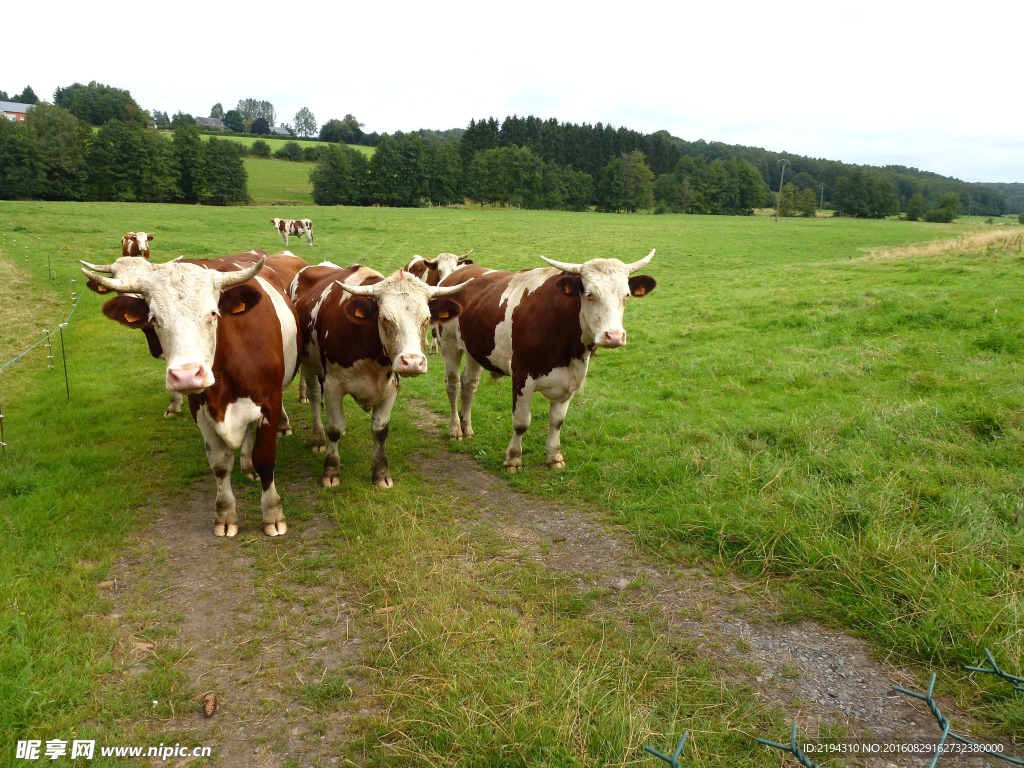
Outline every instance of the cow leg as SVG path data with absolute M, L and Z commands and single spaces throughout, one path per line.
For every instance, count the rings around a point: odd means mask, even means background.
M 513 435 L 506 453 L 506 460 L 503 465 L 511 472 L 522 468 L 522 438 L 530 426 L 531 420 L 531 405 L 534 392 L 533 384 L 525 381 L 520 382 L 513 375 L 513 412 L 512 416 L 513 430 Z
M 378 488 L 391 488 L 394 484 L 389 470 L 386 452 L 386 442 L 388 435 L 392 409 L 397 397 L 398 388 L 393 379 L 389 384 L 384 398 L 377 404 L 373 408 L 371 419 L 371 430 L 374 442 L 371 467 L 372 471 L 372 483 Z
M 460 425 L 463 435 L 467 439 L 472 438 L 474 434 L 471 423 L 471 413 L 473 401 L 483 372 L 483 367 L 471 356 L 467 356 L 466 366 L 461 377 L 461 414 Z
M 431 328 L 431 344 L 429 350 L 429 355 L 435 355 L 441 350 L 439 345 L 437 328 L 436 326 Z
M 260 420 L 255 439 L 255 443 L 252 454 L 252 462 L 261 481 L 262 491 L 261 505 L 264 533 L 269 536 L 285 535 L 287 528 L 280 498 L 275 486 L 276 450 L 278 429 L 281 416 L 280 399 L 268 406 L 264 418 Z
M 286 248 L 288 247 L 289 237 L 289 233 L 286 231 L 282 233 L 285 242 Z
M 180 392 L 172 391 L 169 400 L 164 416 L 166 417 L 170 417 L 180 413 L 183 401 L 183 396 Z
M 298 402 L 301 404 L 308 403 L 309 399 L 307 393 L 307 385 L 305 375 L 300 367 L 299 375 L 298 394 Z
M 307 388 L 308 400 L 311 406 L 313 420 L 312 431 L 312 452 L 316 453 L 325 452 L 327 447 L 326 438 L 321 413 L 321 401 L 322 393 L 319 381 L 314 375 Z M 302 378 L 306 379 L 307 374 L 303 371 Z
M 447 338 L 448 334 L 443 334 L 441 341 L 441 358 L 444 362 L 444 384 L 448 392 L 448 404 L 451 408 L 451 412 L 448 418 L 448 437 L 452 440 L 462 440 L 462 427 L 459 423 L 459 370 L 462 366 L 462 351 L 454 338 Z
M 561 453 L 560 434 L 572 396 L 572 394 L 563 401 L 551 401 L 549 409 L 549 429 L 546 447 L 547 463 L 553 469 L 565 468 L 565 461 Z
M 197 423 L 203 435 L 209 464 L 217 482 L 217 493 L 214 532 L 215 536 L 235 536 L 238 530 L 235 499 L 231 486 L 231 473 L 234 462 L 234 451 L 217 433 L 213 421 L 203 407 L 197 412 Z
M 251 480 L 256 480 L 258 476 L 254 467 L 252 456 L 255 443 L 256 433 L 258 425 L 255 423 L 246 429 L 241 448 L 239 463 L 241 473 Z
M 324 487 L 337 487 L 340 483 L 340 458 L 338 444 L 346 429 L 346 424 L 342 402 L 345 392 L 340 383 L 330 376 L 325 379 L 324 390 L 324 397 L 326 401 L 327 425 L 326 435 L 327 445 L 322 483 Z
M 293 434 L 292 428 L 286 411 L 282 402 L 280 420 L 278 428 L 278 434 L 284 436 L 289 436 Z

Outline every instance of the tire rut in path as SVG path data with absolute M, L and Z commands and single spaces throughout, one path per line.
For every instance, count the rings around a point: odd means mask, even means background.
M 815 736 L 828 724 L 842 724 L 849 738 L 867 738 L 880 743 L 935 744 L 941 734 L 930 712 L 892 689 L 893 684 L 920 691 L 915 671 L 879 660 L 866 641 L 808 619 L 793 625 L 780 620 L 781 606 L 769 588 L 731 576 L 717 577 L 702 569 L 667 564 L 639 548 L 624 528 L 603 522 L 601 513 L 538 499 L 513 489 L 466 454 L 441 449 L 428 459 L 412 458 L 413 466 L 476 509 L 462 522 L 469 532 L 478 527 L 487 527 L 515 548 L 513 555 L 536 561 L 551 571 L 575 575 L 581 588 L 603 588 L 609 592 L 623 592 L 636 610 L 656 609 L 670 632 L 679 632 L 696 644 L 698 651 L 712 658 L 727 677 L 750 686 L 756 696 L 798 722 L 801 737 Z M 417 427 L 446 441 L 447 421 L 414 398 L 406 401 Z M 927 765 L 931 758 L 918 754 L 880 754 L 866 759 L 873 765 Z M 970 733 L 969 718 L 945 700 L 939 705 L 960 733 Z M 942 765 L 979 765 L 979 758 L 950 754 L 942 757 Z M 760 735 L 787 744 L 789 733 Z

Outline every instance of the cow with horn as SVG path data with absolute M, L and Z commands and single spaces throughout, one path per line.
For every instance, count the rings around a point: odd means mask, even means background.
M 214 535 L 234 536 L 238 530 L 235 501 L 230 479 L 236 449 L 242 448 L 242 469 L 259 475 L 262 487 L 263 532 L 270 536 L 285 535 L 287 528 L 280 498 L 275 487 L 276 439 L 282 412 L 282 392 L 297 371 L 299 336 L 296 312 L 279 277 L 265 269 L 266 255 L 254 263 L 244 266 L 228 262 L 211 269 L 179 261 L 157 264 L 136 258 L 121 258 L 112 265 L 100 266 L 84 263 L 84 274 L 102 288 L 120 294 L 104 303 L 103 315 L 130 328 L 150 329 L 159 349 L 150 349 L 166 363 L 165 383 L 169 390 L 188 395 L 191 412 L 203 435 L 209 464 L 217 480 L 217 492 Z
M 403 268 L 405 271 L 413 274 L 424 282 L 431 286 L 436 286 L 461 265 L 470 265 L 474 263 L 469 257 L 473 252 L 471 248 L 465 255 L 459 256 L 453 253 L 441 253 L 436 258 L 429 260 L 419 255 L 415 255 Z M 439 350 L 436 326 L 432 331 L 432 337 L 429 351 L 431 355 L 437 354 Z
M 374 444 L 371 466 L 371 482 L 380 489 L 394 486 L 385 453 L 392 409 L 398 394 L 399 378 L 426 374 L 428 366 L 422 345 L 430 323 L 446 323 L 457 317 L 462 307 L 452 296 L 462 290 L 469 281 L 442 288 L 430 286 L 402 269 L 388 277 L 359 264 L 344 269 L 327 261 L 301 270 L 291 284 L 290 293 L 298 311 L 302 340 L 302 374 L 306 382 L 313 418 L 313 452 L 326 452 L 322 483 L 327 488 L 340 485 L 340 462 L 338 443 L 347 426 L 341 400 L 348 394 L 366 411 L 372 411 L 371 428 Z M 326 399 L 326 433 L 320 414 L 321 388 L 317 380 L 323 380 L 322 397 Z
M 593 259 L 582 264 L 560 262 L 540 257 L 554 268 L 529 269 L 514 273 L 488 270 L 478 266 L 461 267 L 441 282 L 442 286 L 474 280 L 460 295 L 463 311 L 455 321 L 438 329 L 450 407 L 449 438 L 472 437 L 471 407 L 483 370 L 512 378 L 512 413 L 513 433 L 504 464 L 511 473 L 522 467 L 522 438 L 531 423 L 531 400 L 538 391 L 550 401 L 546 464 L 553 468 L 565 467 L 559 437 L 571 399 L 584 383 L 591 358 L 599 347 L 620 347 L 626 344 L 623 316 L 627 298 L 649 294 L 657 285 L 653 277 L 634 274 L 648 264 L 654 256 L 654 249 L 644 258 L 628 265 L 617 259 Z M 463 352 L 468 353 L 465 370 L 460 374 Z

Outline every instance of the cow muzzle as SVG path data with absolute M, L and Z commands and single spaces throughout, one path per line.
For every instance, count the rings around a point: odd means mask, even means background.
M 620 347 L 626 345 L 626 334 L 625 330 L 610 330 L 602 333 L 596 341 L 597 346 L 604 347 Z
M 214 383 L 214 378 L 208 368 L 202 364 L 191 364 L 182 366 L 168 367 L 166 375 L 166 385 L 169 390 L 191 394 L 197 393 L 210 386 Z
M 406 353 L 399 356 L 393 366 L 393 371 L 401 376 L 416 376 L 427 373 L 428 368 L 427 358 L 424 355 L 417 353 Z

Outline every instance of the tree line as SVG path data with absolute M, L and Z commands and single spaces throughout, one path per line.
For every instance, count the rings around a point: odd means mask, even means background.
M 136 119 L 110 119 L 96 131 L 66 108 L 38 103 L 27 113 L 25 122 L 0 120 L 0 199 L 26 199 L 143 202 L 181 202 L 219 205 L 248 202 L 247 176 L 238 142 L 213 138 L 203 141 L 195 125 L 177 125 L 171 142 Z M 90 105 L 101 111 L 114 103 L 104 106 Z

